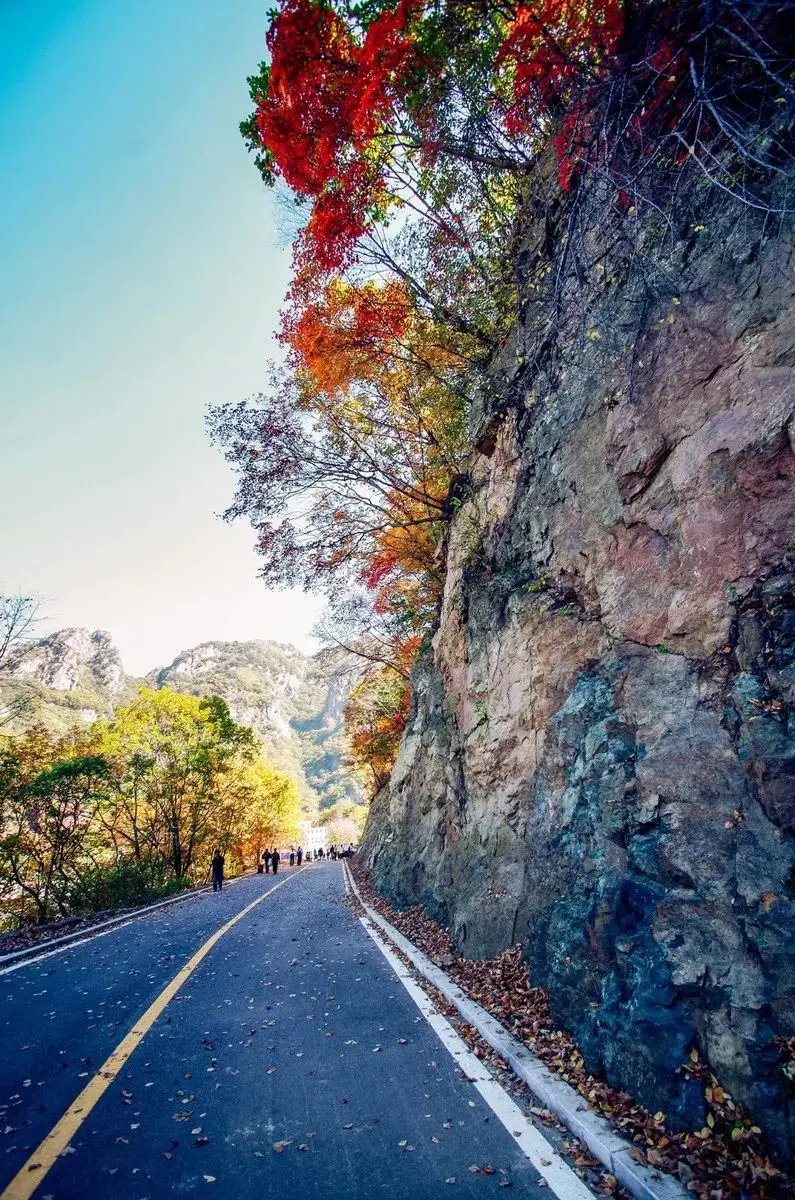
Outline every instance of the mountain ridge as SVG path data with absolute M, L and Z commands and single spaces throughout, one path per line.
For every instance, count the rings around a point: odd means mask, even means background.
M 10 724 L 13 733 L 39 722 L 58 734 L 113 715 L 115 709 L 129 702 L 141 685 L 196 695 L 219 694 L 227 703 L 234 719 L 255 729 L 272 764 L 291 772 L 298 780 L 306 809 L 326 808 L 338 800 L 361 802 L 360 789 L 343 764 L 347 751 L 342 724 L 343 705 L 360 672 L 357 659 L 347 651 L 326 648 L 308 656 L 290 644 L 262 639 L 243 641 L 210 640 L 180 651 L 168 664 L 155 668 L 141 678 L 126 674 L 119 651 L 107 631 L 68 626 L 18 648 L 0 674 L 0 702 L 23 694 L 29 702 L 25 715 Z

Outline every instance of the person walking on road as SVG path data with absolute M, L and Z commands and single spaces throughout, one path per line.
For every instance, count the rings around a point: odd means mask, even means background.
M 225 861 L 224 857 L 219 848 L 216 848 L 211 864 L 212 868 L 212 878 L 213 892 L 221 892 L 223 885 L 224 865 Z
M 274 848 L 271 855 L 271 859 L 273 870 L 274 877 L 277 874 L 281 856 L 279 850 L 276 848 Z
M 302 863 L 303 855 L 303 850 L 300 844 L 297 849 L 297 865 L 300 867 Z
M 264 870 L 265 874 L 269 874 L 271 858 L 270 851 L 264 850 L 263 856 Z
M 295 849 L 292 845 L 290 849 L 289 860 L 289 864 L 292 868 L 295 864 Z

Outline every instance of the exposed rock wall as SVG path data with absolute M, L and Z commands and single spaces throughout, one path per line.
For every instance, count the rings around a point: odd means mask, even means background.
M 15 678 L 35 680 L 47 687 L 62 691 L 74 691 L 84 688 L 96 688 L 113 695 L 124 690 L 126 678 L 119 653 L 109 633 L 97 630 L 92 631 L 82 628 L 65 628 L 22 648 L 12 655 L 6 668 L 7 674 Z
M 461 951 L 485 957 L 516 941 L 525 942 L 533 982 L 548 988 L 554 1015 L 575 1034 L 588 1063 L 677 1125 L 703 1121 L 703 1091 L 682 1068 L 694 1046 L 738 1102 L 755 1114 L 780 1150 L 791 1153 L 795 1113 L 777 1039 L 795 1036 L 795 649 L 794 266 L 790 240 L 745 222 L 723 222 L 710 231 L 699 225 L 657 272 L 653 290 L 624 279 L 565 311 L 558 322 L 554 371 L 539 353 L 539 307 L 528 294 L 524 319 L 502 365 L 504 381 L 476 418 L 471 497 L 457 513 L 450 533 L 443 611 L 432 649 L 416 669 L 412 716 L 390 784 L 373 805 L 364 847 L 382 891 L 399 904 L 421 903 L 450 927 Z

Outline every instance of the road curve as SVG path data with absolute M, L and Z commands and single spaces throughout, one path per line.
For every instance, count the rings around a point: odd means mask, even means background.
M 578 1184 L 550 1187 L 456 1064 L 382 953 L 346 904 L 340 864 L 326 863 L 278 877 L 250 876 L 215 894 L 192 898 L 54 954 L 0 971 L 2 1050 L 0 1057 L 0 1189 L 6 1198 L 149 1200 L 185 1195 L 249 1198 L 349 1196 L 358 1200 L 483 1196 L 509 1184 L 517 1195 L 574 1197 Z M 47 1137 L 74 1108 L 80 1094 L 81 1113 L 69 1125 L 62 1152 L 48 1150 Z M 133 1029 L 134 1049 L 105 1079 L 96 1074 Z

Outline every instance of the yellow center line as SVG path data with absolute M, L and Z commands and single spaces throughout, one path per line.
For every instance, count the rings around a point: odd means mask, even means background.
M 30 1156 L 2 1193 L 0 1200 L 29 1200 L 37 1188 L 154 1023 L 200 963 L 223 936 L 258 905 L 296 875 L 297 871 L 271 888 L 242 910 L 207 939 L 156 998 L 79 1094 L 73 1103 Z

